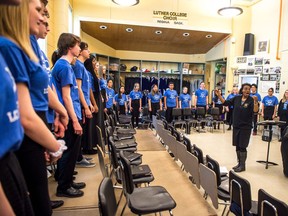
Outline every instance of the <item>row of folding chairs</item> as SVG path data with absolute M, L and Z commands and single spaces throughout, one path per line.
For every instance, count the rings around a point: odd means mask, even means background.
M 172 215 L 172 209 L 176 208 L 176 203 L 164 187 L 158 186 L 150 186 L 150 183 L 155 179 L 149 166 L 142 164 L 142 154 L 137 153 L 137 143 L 133 135 L 126 132 L 132 129 L 128 126 L 121 127 L 114 117 L 110 115 L 105 123 L 106 127 L 107 145 L 103 142 L 97 146 L 99 163 L 103 179 L 100 184 L 98 191 L 99 207 L 100 215 L 108 216 L 112 216 L 116 215 L 117 210 L 123 196 L 127 199 L 120 215 L 124 214 L 127 205 L 132 212 L 139 215 L 167 211 Z M 117 202 L 114 189 L 121 189 L 121 194 L 119 199 Z M 97 128 L 99 134 L 101 134 L 101 129 Z M 108 153 L 108 161 L 105 153 Z M 118 137 L 121 133 L 122 137 Z
M 276 215 L 280 216 L 288 215 L 287 205 L 283 202 L 273 197 L 262 189 L 259 190 L 258 195 L 258 203 L 251 200 L 251 190 L 249 182 L 232 171 L 229 172 L 229 176 L 227 176 L 227 172 L 221 173 L 219 163 L 214 159 L 208 155 L 204 158 L 202 150 L 194 144 L 193 146 L 189 139 L 171 126 L 168 126 L 167 131 L 164 127 L 161 120 L 153 119 L 156 126 L 156 132 L 161 140 L 167 147 L 169 152 L 175 159 L 180 161 L 182 170 L 185 171 L 191 175 L 190 179 L 195 183 L 198 189 L 203 188 L 205 192 L 203 196 L 205 199 L 210 198 L 214 207 L 218 209 L 219 205 L 225 205 L 222 215 L 224 215 L 228 206 L 231 206 L 227 212 L 227 216 L 231 212 L 238 216 L 251 215 L 266 215 L 264 216 Z

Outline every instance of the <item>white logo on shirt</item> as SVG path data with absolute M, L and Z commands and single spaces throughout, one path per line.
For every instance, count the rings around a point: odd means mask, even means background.
M 13 90 L 15 93 L 17 89 L 16 86 L 14 78 L 11 73 L 8 67 L 5 67 L 5 70 L 9 75 L 12 81 L 13 86 Z

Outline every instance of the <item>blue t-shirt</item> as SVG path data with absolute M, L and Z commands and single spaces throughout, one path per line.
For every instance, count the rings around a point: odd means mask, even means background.
M 0 144 L 0 159 L 8 152 L 17 150 L 20 146 L 24 135 L 24 131 L 21 125 L 18 107 L 18 100 L 16 84 L 15 85 L 14 79 L 6 63 L 1 54 L 0 55 L 0 78 L 1 82 L 0 89 L 1 94 L 0 95 L 0 116 L 1 120 L 0 129 L 0 135 L 1 139 Z M 2 39 L 0 36 L 0 44 Z
M 102 90 L 107 88 L 107 80 L 103 78 L 100 78 L 99 85 L 100 83 L 100 89 Z
M 106 88 L 107 100 L 106 104 L 106 108 L 112 108 L 113 106 L 113 100 L 115 96 L 115 92 L 114 89 L 110 88 Z
M 229 94 L 226 100 L 230 100 L 239 94 L 235 94 L 231 93 L 232 94 Z M 232 106 L 229 107 L 232 108 L 233 108 L 233 104 Z
M 77 59 L 74 66 L 72 66 L 72 68 L 75 74 L 76 79 L 78 79 L 82 80 L 82 84 L 81 88 L 84 95 L 85 100 L 88 106 L 92 105 L 91 104 L 90 97 L 90 88 L 91 84 L 90 84 L 88 72 L 85 67 L 83 63 Z
M 96 90 L 94 84 L 94 78 L 92 74 L 88 71 L 87 71 L 89 78 L 90 87 L 94 93 Z
M 121 98 L 118 98 L 118 94 L 116 94 L 114 98 L 115 101 L 121 106 L 125 105 L 125 102 L 127 102 L 127 98 L 125 94 L 124 95 L 123 93 Z
M 220 97 L 215 96 L 214 98 L 213 96 L 213 101 L 214 103 L 219 105 L 223 104 L 219 98 Z M 225 98 L 222 94 L 222 97 L 225 101 Z M 216 100 L 217 98 L 217 102 Z
M 197 96 L 197 104 L 195 105 L 204 106 L 208 105 L 206 103 L 206 98 L 208 95 L 208 91 L 205 89 L 201 90 L 203 89 L 197 89 L 195 93 L 195 96 Z
M 176 104 L 176 100 L 178 96 L 178 95 L 176 90 L 171 90 L 169 89 L 165 91 L 164 96 L 165 98 L 166 96 L 166 103 L 167 107 L 176 107 L 177 103 Z
M 152 93 L 149 93 L 148 95 L 148 99 L 152 100 L 151 101 L 151 103 L 159 103 L 162 98 L 162 94 L 160 93 L 159 93 L 152 95 Z
M 257 96 L 258 100 L 259 103 L 261 101 L 261 97 L 259 93 L 255 92 L 257 93 L 250 93 L 251 98 L 253 96 Z
M 179 97 L 179 99 L 181 102 L 181 108 L 190 108 L 190 104 L 189 103 L 191 100 L 191 96 L 187 93 L 185 93 L 187 94 L 181 93 Z
M 63 59 L 59 59 L 56 63 L 52 71 L 52 73 L 53 81 L 57 91 L 58 97 L 61 103 L 65 106 L 63 100 L 62 92 L 62 88 L 68 85 L 70 86 L 70 94 L 72 101 L 74 110 L 78 120 L 82 119 L 80 102 L 78 88 L 75 76 L 72 68 L 68 61 L 67 61 Z
M 264 107 L 273 106 L 271 107 L 278 105 L 278 101 L 277 97 L 273 96 L 275 95 L 271 96 L 271 97 L 267 95 L 268 96 L 265 96 L 262 101 L 262 102 L 264 105 Z
M 33 62 L 19 47 L 7 38 L 1 37 L 0 51 L 8 66 L 14 78 L 16 83 L 23 82 L 28 84 L 29 91 L 33 107 L 35 111 L 48 111 L 48 84 L 49 80 L 47 72 L 37 63 Z
M 129 96 L 131 99 L 132 100 L 137 100 L 142 99 L 143 95 L 142 97 L 142 92 L 138 91 L 136 91 L 132 90 L 129 95 Z

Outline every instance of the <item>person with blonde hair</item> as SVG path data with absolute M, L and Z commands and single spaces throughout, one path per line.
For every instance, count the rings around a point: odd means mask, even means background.
M 284 93 L 282 98 L 279 103 L 278 108 L 278 112 L 279 120 L 281 121 L 285 121 L 286 123 L 285 125 L 281 126 L 281 135 L 280 142 L 282 138 L 283 137 L 285 128 L 288 126 L 288 91 L 287 89 Z
M 46 113 L 48 109 L 48 75 L 38 63 L 38 60 L 31 46 L 29 36 L 31 34 L 37 34 L 39 31 L 39 23 L 43 22 L 43 18 L 40 13 L 41 9 L 41 5 L 39 0 L 23 0 L 20 6 L 13 7 L 0 5 L 0 35 L 5 37 L 0 38 L 0 50 L 15 80 L 18 92 L 18 98 L 19 110 L 21 123 L 24 128 L 25 134 L 24 139 L 20 148 L 16 153 L 26 181 L 32 204 L 35 215 L 51 215 L 52 213 L 48 189 L 48 184 L 46 170 L 46 163 L 44 155 L 46 148 L 52 157 L 51 160 L 56 160 L 61 156 L 64 149 L 57 141 L 47 127 Z M 3 179 L 4 175 L 7 185 L 10 185 L 15 176 L 7 176 L 1 172 L 1 181 L 5 191 L 5 185 Z M 14 202 L 15 198 L 9 196 L 8 198 L 14 210 L 18 208 Z M 13 112 L 13 120 L 19 114 Z M 15 214 L 19 215 L 26 215 L 25 213 Z M 10 173 L 6 169 L 6 173 Z M 33 215 L 29 213 L 27 215 Z

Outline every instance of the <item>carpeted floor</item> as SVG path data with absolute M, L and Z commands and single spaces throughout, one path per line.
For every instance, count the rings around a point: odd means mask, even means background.
M 166 188 L 175 200 L 178 206 L 173 211 L 174 215 L 188 216 L 195 215 L 200 216 L 217 215 L 214 208 L 206 201 L 202 197 L 204 191 L 199 191 L 191 182 L 185 172 L 181 171 L 180 166 L 173 160 L 154 134 L 156 134 L 149 129 L 147 130 L 137 130 L 137 134 L 135 136 L 138 143 L 138 150 L 143 156 L 143 164 L 149 164 L 155 178 L 151 185 L 160 185 Z M 97 166 L 93 168 L 78 168 L 77 170 L 79 173 L 76 178 L 76 182 L 84 181 L 87 185 L 87 186 L 84 190 L 85 195 L 80 198 L 62 198 L 65 202 L 64 206 L 54 211 L 53 215 L 56 216 L 75 216 L 73 215 L 82 216 L 99 215 L 98 208 L 98 187 L 102 178 L 98 163 L 97 154 L 94 158 L 94 162 L 96 162 Z M 49 180 L 49 188 L 52 201 L 59 198 L 55 196 L 56 187 L 56 183 L 51 177 Z M 117 215 L 119 215 L 125 203 L 125 199 L 123 198 L 118 208 Z M 127 206 L 123 215 L 133 215 Z M 116 188 L 117 201 L 120 194 L 120 190 Z M 161 214 L 164 215 L 168 215 L 168 211 Z

